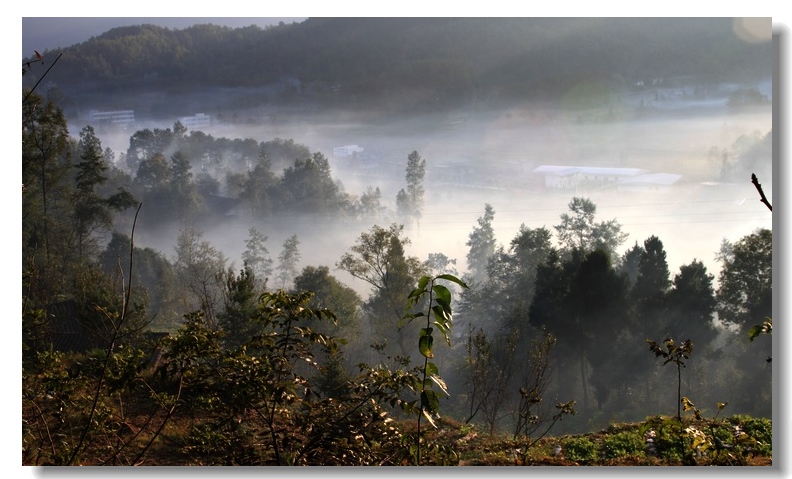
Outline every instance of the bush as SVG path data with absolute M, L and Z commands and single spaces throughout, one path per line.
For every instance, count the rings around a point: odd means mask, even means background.
M 601 446 L 600 451 L 603 458 L 610 459 L 614 459 L 629 456 L 644 456 L 644 443 L 643 439 L 637 432 L 629 431 L 626 431 L 606 436 Z
M 597 457 L 597 444 L 591 440 L 585 437 L 573 437 L 565 439 L 562 443 L 562 448 L 564 452 L 565 458 L 572 461 L 585 463 L 587 462 L 594 461 Z

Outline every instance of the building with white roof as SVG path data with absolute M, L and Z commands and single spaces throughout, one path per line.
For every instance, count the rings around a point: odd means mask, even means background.
M 593 187 L 604 187 L 613 186 L 619 190 L 642 189 L 656 189 L 670 186 L 680 179 L 680 175 L 665 173 L 651 173 L 645 170 L 636 168 L 575 166 L 552 165 L 541 165 L 532 171 L 545 177 L 545 187 L 560 189 L 574 189 L 582 186 Z

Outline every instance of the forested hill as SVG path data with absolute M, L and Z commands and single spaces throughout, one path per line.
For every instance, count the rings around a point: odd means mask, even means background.
M 754 71 L 767 71 L 772 57 L 771 42 L 749 43 L 739 39 L 729 18 L 648 18 L 642 19 L 598 18 L 311 18 L 300 23 L 282 24 L 264 29 L 254 26 L 234 29 L 204 23 L 179 31 L 150 25 L 115 28 L 83 43 L 44 53 L 46 60 L 64 54 L 47 79 L 68 100 L 88 94 L 176 89 L 181 92 L 216 87 L 257 87 L 289 84 L 300 98 L 329 96 L 343 102 L 387 98 L 406 91 L 432 92 L 439 105 L 449 106 L 470 100 L 551 97 L 582 78 L 603 80 L 614 86 L 682 75 L 705 81 L 748 78 Z M 46 69 L 33 67 L 22 79 L 31 86 Z

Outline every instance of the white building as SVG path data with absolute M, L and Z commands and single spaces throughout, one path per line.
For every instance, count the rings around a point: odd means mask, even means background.
M 582 187 L 596 187 L 600 188 L 612 186 L 620 191 L 643 190 L 655 190 L 670 187 L 680 179 L 681 175 L 666 173 L 653 173 L 637 168 L 592 167 L 580 166 L 542 165 L 532 170 L 536 173 L 544 175 L 546 188 L 571 189 Z
M 179 122 L 184 126 L 189 129 L 193 129 L 203 127 L 207 127 L 211 125 L 211 120 L 210 116 L 203 113 L 197 113 L 196 115 L 183 117 L 179 117 Z
M 110 124 L 120 126 L 125 126 L 135 122 L 134 110 L 105 111 L 91 110 L 89 113 L 90 122 L 93 124 Z
M 622 168 L 600 167 L 574 166 L 550 165 L 541 165 L 533 170 L 533 172 L 544 175 L 545 181 L 545 186 L 549 188 L 574 188 L 584 185 L 595 185 L 604 186 L 610 184 L 615 184 L 622 180 L 646 173 L 645 171 L 637 168 Z
M 333 147 L 333 155 L 336 157 L 351 157 L 357 153 L 361 153 L 365 150 L 357 145 L 346 145 L 339 147 Z

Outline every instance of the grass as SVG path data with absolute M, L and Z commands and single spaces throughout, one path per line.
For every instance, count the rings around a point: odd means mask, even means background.
M 457 450 L 460 466 L 620 466 L 725 465 L 772 466 L 772 427 L 769 420 L 735 416 L 718 423 L 715 433 L 720 437 L 725 433 L 730 434 L 734 425 L 739 424 L 743 431 L 754 431 L 757 444 L 750 449 L 737 447 L 726 451 L 710 451 L 706 454 L 697 455 L 691 446 L 693 441 L 686 435 L 671 437 L 674 431 L 662 431 L 665 442 L 658 445 L 658 451 L 654 454 L 647 452 L 647 443 L 642 432 L 649 422 L 612 425 L 606 429 L 592 433 L 543 438 L 527 449 L 527 440 L 501 435 L 489 435 L 469 425 L 463 425 L 451 420 L 441 420 L 438 430 L 428 433 L 429 441 L 438 441 Z M 681 432 L 689 425 L 696 425 L 705 430 L 705 423 L 684 422 Z

